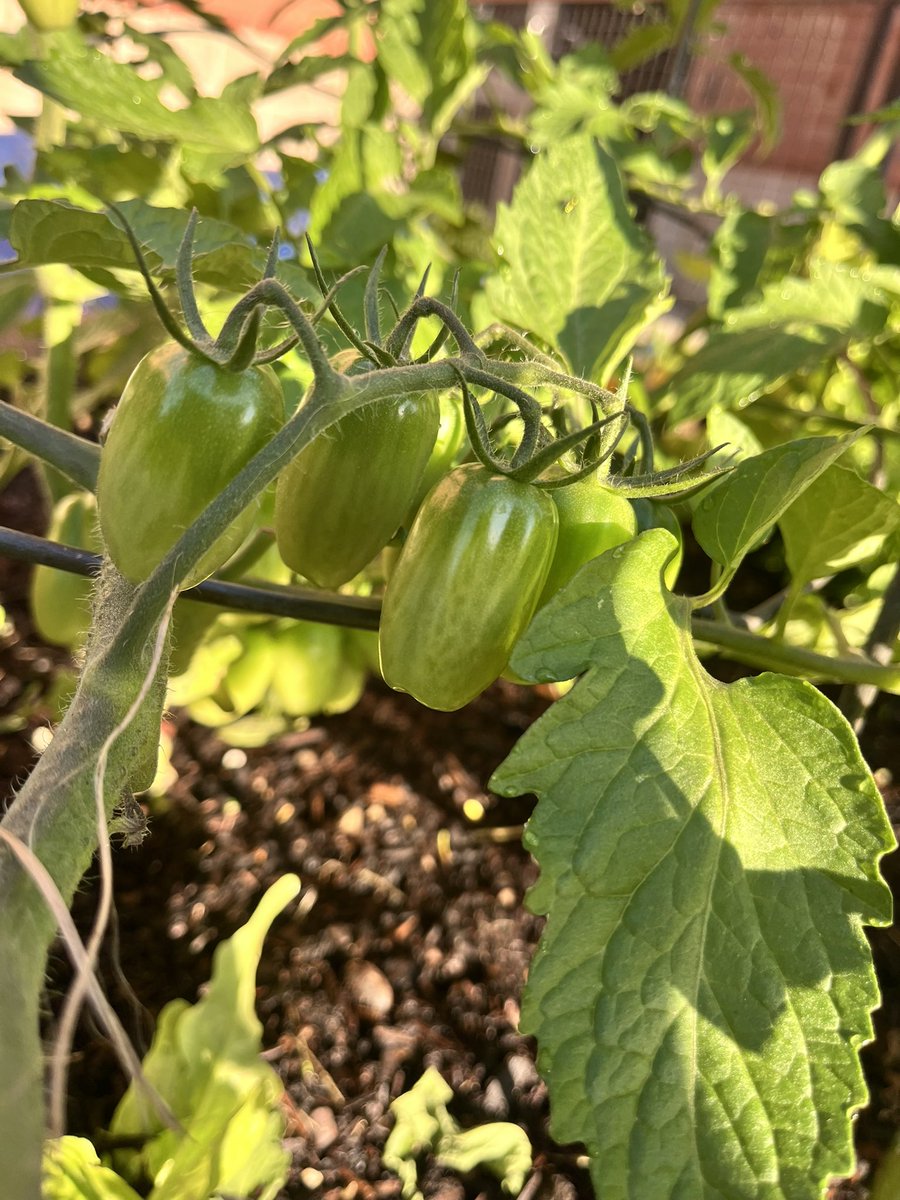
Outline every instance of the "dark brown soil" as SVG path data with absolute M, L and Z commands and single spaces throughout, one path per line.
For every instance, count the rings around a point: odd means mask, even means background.
M 390 1129 L 389 1104 L 432 1064 L 454 1088 L 453 1112 L 464 1125 L 505 1118 L 524 1125 L 535 1150 L 535 1173 L 525 1188 L 530 1200 L 588 1200 L 594 1196 L 576 1147 L 559 1148 L 548 1138 L 546 1090 L 534 1067 L 534 1045 L 517 1033 L 519 996 L 542 925 L 522 904 L 537 871 L 517 839 L 531 802 L 499 799 L 485 792 L 488 776 L 548 701 L 533 691 L 500 684 L 458 714 L 434 714 L 374 683 L 353 712 L 317 721 L 259 751 L 231 751 L 209 731 L 180 720 L 174 725 L 177 779 L 163 800 L 151 802 L 151 835 L 142 846 L 116 852 L 119 964 L 146 1012 L 135 1013 L 106 954 L 108 988 L 133 1035 L 146 1046 L 151 1016 L 176 995 L 193 1000 L 209 975 L 214 945 L 244 922 L 266 885 L 289 870 L 298 873 L 304 886 L 298 903 L 276 923 L 266 943 L 257 992 L 268 1056 L 286 1083 L 287 1138 L 296 1164 L 284 1197 L 353 1200 L 399 1196 L 399 1181 L 381 1168 L 380 1150 Z M 21 728 L 7 727 L 2 768 L 7 794 L 33 761 L 32 732 L 47 721 L 52 682 L 68 660 L 33 641 L 24 602 L 27 571 L 0 559 L 0 592 L 16 627 L 0 645 L 0 715 L 25 709 Z M 833 1200 L 863 1200 L 869 1162 L 877 1162 L 900 1120 L 900 934 L 884 929 L 871 935 L 885 1003 L 877 1016 L 878 1040 L 863 1053 L 873 1099 L 857 1123 L 860 1166 L 856 1183 L 838 1186 Z M 70 1130 L 94 1136 L 108 1121 L 123 1084 L 106 1043 L 86 1027 L 71 1072 Z M 421 1178 L 425 1196 L 445 1200 L 499 1200 L 503 1192 L 491 1176 L 456 1178 L 425 1162 Z M 867 743 L 871 764 L 899 772 L 896 705 L 878 711 Z M 2 499 L 4 523 L 41 530 L 33 486 L 21 475 Z M 50 1000 L 66 986 L 62 954 L 53 957 L 48 988 Z M 90 879 L 76 898 L 76 914 L 87 920 L 93 909 Z M 486 807 L 482 821 L 469 820 L 462 805 L 475 798 Z M 896 854 L 884 864 L 890 882 L 900 889 L 900 863 Z M 896 790 L 886 796 L 895 819 Z

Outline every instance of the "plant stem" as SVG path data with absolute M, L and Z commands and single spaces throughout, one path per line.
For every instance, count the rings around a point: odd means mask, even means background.
M 876 662 L 886 664 L 890 662 L 900 629 L 900 567 L 898 567 L 885 592 L 881 609 L 865 646 L 866 653 Z M 837 703 L 857 734 L 861 732 L 868 712 L 876 699 L 878 688 L 871 683 L 856 683 L 848 682 L 839 695 Z
M 95 489 L 101 448 L 94 444 L 45 422 L 6 403 L 0 403 L 0 435 L 25 450 L 53 466 L 61 473 L 81 487 L 91 491 Z
M 804 677 L 825 682 L 842 682 L 850 684 L 866 684 L 885 690 L 900 690 L 900 666 L 888 666 L 863 659 L 832 657 L 789 645 L 708 618 L 694 617 L 691 626 L 696 640 L 716 647 L 722 651 L 724 656 L 756 667 Z

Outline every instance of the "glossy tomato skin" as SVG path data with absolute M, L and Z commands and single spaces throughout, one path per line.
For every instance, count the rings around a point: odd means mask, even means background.
M 126 384 L 102 452 L 97 491 L 101 530 L 108 552 L 120 572 L 135 583 L 147 577 L 193 521 L 277 431 L 284 419 L 283 395 L 275 374 L 267 368 L 253 368 L 237 373 L 220 368 L 174 343 L 166 343 L 143 358 Z M 181 586 L 187 588 L 207 577 L 237 549 L 252 527 L 258 504 L 250 505 L 202 559 Z
M 385 592 L 379 642 L 382 676 L 392 688 L 408 692 L 428 707 L 451 712 L 474 698 L 503 672 L 513 647 L 533 615 L 555 551 L 558 525 L 557 509 L 547 494 L 534 486 L 494 474 L 479 464 L 466 464 L 455 469 L 434 487 L 419 511 Z
M 676 585 L 683 559 L 684 545 L 683 533 L 679 520 L 668 505 L 646 499 L 635 499 L 630 502 L 635 512 L 639 533 L 652 528 L 665 528 L 675 537 L 678 544 L 677 550 L 664 566 L 663 576 L 664 584 L 671 592 Z
M 559 516 L 559 533 L 556 552 L 538 606 L 543 606 L 558 591 L 567 584 L 581 567 L 604 552 L 632 539 L 638 531 L 636 514 L 628 499 L 605 486 L 593 475 L 550 492 Z
M 341 419 L 302 451 L 280 475 L 276 490 L 275 529 L 280 553 L 287 566 L 320 587 L 334 589 L 351 580 L 380 552 L 404 521 L 436 440 L 440 413 L 436 394 L 420 393 L 370 405 Z
M 30 592 L 31 609 L 35 627 L 45 641 L 73 649 L 83 644 L 90 626 L 91 614 L 90 604 L 93 585 L 89 578 L 38 564 L 33 571 Z M 47 536 L 53 541 L 98 553 L 102 548 L 96 526 L 96 504 L 93 494 L 83 492 L 66 495 L 55 506 Z
M 439 398 L 439 426 L 435 442 L 425 467 L 412 504 L 407 514 L 405 524 L 409 528 L 424 499 L 438 481 L 446 475 L 457 463 L 466 440 L 465 416 L 461 397 L 453 392 L 441 394 Z

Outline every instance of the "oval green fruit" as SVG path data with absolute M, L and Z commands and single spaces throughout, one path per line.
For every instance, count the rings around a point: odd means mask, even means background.
M 408 692 L 428 707 L 449 712 L 459 708 L 476 696 L 503 672 L 513 647 L 533 615 L 555 552 L 558 523 L 557 509 L 547 494 L 534 486 L 497 475 L 478 464 L 466 464 L 453 470 L 432 490 L 419 511 L 385 592 L 379 642 L 382 675 L 391 688 Z
M 101 530 L 110 556 L 122 575 L 136 583 L 146 578 L 199 515 L 277 431 L 284 419 L 283 396 L 277 378 L 270 369 L 253 367 L 238 373 L 220 368 L 176 344 L 168 342 L 145 355 L 126 384 L 102 452 L 97 491 Z M 252 528 L 258 504 L 251 504 L 214 544 L 180 586 L 187 588 L 207 577 L 235 551 Z
M 417 489 L 415 497 L 406 518 L 406 525 L 410 526 L 425 497 L 436 483 L 456 465 L 460 452 L 466 440 L 465 416 L 461 397 L 453 392 L 441 394 L 439 398 L 439 425 L 436 438 Z
M 635 512 L 639 533 L 652 528 L 665 528 L 677 539 L 678 547 L 664 568 L 663 577 L 665 585 L 671 592 L 674 588 L 680 572 L 683 559 L 684 538 L 680 522 L 671 509 L 666 504 L 644 499 L 635 499 L 630 502 Z
M 403 523 L 435 443 L 439 422 L 438 398 L 432 393 L 420 393 L 373 404 L 346 416 L 308 445 L 280 475 L 276 491 L 275 528 L 280 554 L 289 567 L 318 586 L 333 589 L 351 580 L 376 556 Z
M 557 509 L 559 518 L 559 533 L 556 550 L 539 603 L 541 607 L 558 591 L 568 583 L 582 566 L 606 551 L 632 539 L 637 534 L 637 518 L 628 499 L 607 487 L 592 475 L 549 493 Z
M 89 578 L 39 564 L 33 571 L 30 590 L 31 611 L 36 629 L 42 638 L 49 643 L 74 649 L 82 645 L 90 626 L 90 601 L 93 583 Z M 94 495 L 85 492 L 66 495 L 55 505 L 47 537 L 51 540 L 75 548 L 100 552 L 101 542 L 97 527 L 97 513 Z

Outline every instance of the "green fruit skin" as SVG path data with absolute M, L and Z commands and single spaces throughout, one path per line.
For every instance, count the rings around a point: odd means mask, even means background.
M 604 552 L 632 539 L 637 534 L 637 518 L 628 499 L 603 486 L 595 476 L 589 476 L 570 485 L 549 492 L 559 515 L 559 533 L 556 550 L 539 604 L 540 608 L 557 592 L 569 582 L 581 567 Z
M 439 398 L 439 426 L 436 439 L 423 473 L 413 502 L 407 514 L 405 523 L 409 528 L 426 496 L 440 479 L 452 469 L 466 440 L 465 418 L 461 397 L 452 393 L 444 393 Z
M 280 633 L 276 643 L 272 687 L 271 707 L 292 717 L 309 716 L 325 711 L 338 692 L 344 688 L 344 639 L 342 631 L 339 627 L 298 620 Z
M 89 578 L 38 564 L 33 571 L 30 593 L 31 610 L 35 627 L 45 642 L 73 649 L 82 645 L 90 626 L 90 601 L 93 585 Z M 95 499 L 91 493 L 74 493 L 64 497 L 55 505 L 48 533 L 49 539 L 72 547 L 97 552 L 101 550 Z
M 403 523 L 436 440 L 439 422 L 438 398 L 433 393 L 420 393 L 373 405 L 349 414 L 316 438 L 284 470 L 278 480 L 275 509 L 275 531 L 281 557 L 291 569 L 322 588 L 335 589 L 352 579 L 376 556 Z
M 284 420 L 283 395 L 275 374 L 268 369 L 254 367 L 240 373 L 227 371 L 170 342 L 150 352 L 136 367 L 123 392 L 102 452 L 97 491 L 101 530 L 110 556 L 120 572 L 134 583 L 146 579 L 183 533 L 277 431 Z M 231 556 L 250 531 L 259 505 L 250 504 L 225 534 L 216 541 L 181 585 L 185 589 L 203 580 Z
M 665 585 L 671 592 L 674 588 L 680 572 L 683 559 L 683 531 L 677 517 L 667 505 L 644 499 L 635 499 L 630 501 L 637 519 L 638 533 L 653 528 L 665 528 L 677 539 L 678 548 L 664 568 L 663 577 Z
M 68 29 L 73 24 L 78 14 L 80 5 L 79 0 L 19 0 L 19 5 L 33 27 L 44 32 Z
M 547 494 L 534 486 L 494 474 L 479 464 L 464 464 L 441 480 L 427 497 L 415 521 L 384 595 L 379 644 L 382 675 L 393 689 L 408 692 L 427 707 L 444 711 L 455 711 L 475 697 L 503 672 L 513 647 L 533 615 L 556 549 L 558 523 L 557 508 Z

